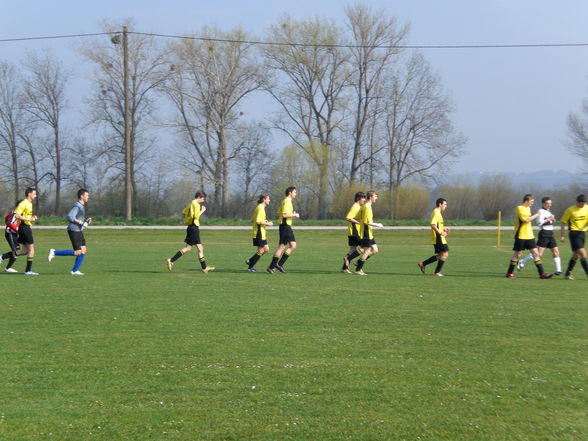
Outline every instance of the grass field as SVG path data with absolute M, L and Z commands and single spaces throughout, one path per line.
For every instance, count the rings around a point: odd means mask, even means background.
M 576 281 L 539 280 L 532 264 L 515 281 L 504 278 L 511 247 L 496 248 L 494 232 L 454 231 L 450 237 L 450 258 L 444 269 L 445 279 L 421 275 L 415 263 L 432 253 L 426 231 L 388 231 L 376 233 L 381 253 L 366 263 L 367 278 L 338 272 L 347 245 L 344 231 L 297 231 L 299 249 L 287 263 L 288 274 L 269 275 L 263 271 L 270 257 L 263 256 L 257 274 L 246 273 L 243 261 L 254 252 L 247 231 L 202 231 L 208 261 L 218 269 L 207 275 L 200 273 L 194 252 L 177 261 L 173 274 L 165 270 L 164 259 L 177 251 L 183 239 L 183 231 L 122 231 L 89 229 L 86 234 L 90 252 L 82 268 L 86 277 L 69 276 L 72 258 L 58 257 L 50 264 L 45 258 L 48 247 L 69 248 L 65 231 L 36 230 L 38 254 L 34 268 L 39 278 L 0 273 L 0 344 L 0 440 L 360 440 L 470 441 L 501 440 L 588 440 L 588 283 L 578 264 Z M 564 266 L 570 254 L 567 244 L 562 247 Z M 544 259 L 547 271 L 552 271 L 551 258 Z M 274 246 L 277 232 L 270 232 L 270 244 Z M 16 264 L 21 272 L 25 261 Z

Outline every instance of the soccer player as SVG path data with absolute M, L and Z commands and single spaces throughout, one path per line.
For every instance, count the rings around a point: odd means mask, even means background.
M 10 247 L 10 251 L 0 255 L 0 263 L 4 260 L 9 260 L 4 271 L 8 273 L 16 273 L 19 272 L 12 267 L 16 261 L 17 256 L 24 254 L 26 254 L 27 250 L 21 250 L 18 241 L 18 231 L 20 224 L 20 222 L 13 210 L 10 214 L 10 218 L 6 220 L 5 238 Z
M 431 231 L 431 238 L 435 254 L 428 258 L 427 260 L 419 262 L 417 264 L 423 274 L 425 274 L 425 269 L 427 265 L 437 261 L 436 269 L 433 275 L 442 277 L 441 269 L 448 257 L 449 249 L 446 238 L 450 229 L 444 227 L 444 221 L 442 213 L 447 207 L 447 201 L 443 198 L 438 198 L 436 201 L 436 207 L 432 212 L 430 223 Z
M 569 231 L 569 238 L 571 247 L 573 254 L 568 264 L 564 278 L 570 280 L 574 280 L 572 273 L 574 266 L 580 258 L 581 265 L 588 276 L 588 265 L 586 260 L 585 239 L 585 231 L 588 224 L 588 205 L 586 205 L 587 199 L 584 194 L 579 194 L 576 199 L 576 204 L 569 207 L 564 213 L 561 219 L 561 234 L 560 241 L 564 242 L 565 227 L 568 223 Z
M 184 216 L 184 223 L 187 227 L 185 242 L 186 246 L 180 250 L 172 257 L 166 260 L 168 270 L 172 272 L 174 262 L 191 250 L 194 245 L 197 247 L 199 261 L 201 266 L 202 272 L 206 274 L 211 271 L 215 270 L 215 267 L 207 266 L 204 254 L 204 249 L 200 239 L 199 228 L 200 223 L 198 218 L 205 212 L 206 207 L 202 205 L 206 198 L 206 193 L 203 191 L 197 191 L 193 200 L 186 206 L 182 212 Z
M 50 249 L 48 253 L 48 261 L 51 262 L 55 256 L 75 256 L 74 264 L 69 274 L 78 276 L 85 275 L 80 270 L 81 265 L 85 257 L 87 250 L 86 243 L 83 232 L 84 229 L 92 219 L 86 218 L 85 206 L 89 199 L 89 191 L 83 188 L 78 190 L 77 194 L 78 200 L 74 203 L 67 216 L 68 225 L 67 230 L 73 249 L 69 250 L 62 250 Z
M 362 254 L 363 250 L 360 245 L 359 227 L 360 223 L 359 218 L 359 214 L 361 207 L 366 203 L 366 196 L 364 192 L 356 192 L 354 199 L 355 201 L 349 210 L 346 216 L 346 220 L 348 223 L 348 240 L 349 250 L 343 259 L 343 266 L 341 270 L 344 273 L 351 273 L 349 266 L 351 261 Z
M 555 217 L 550 210 L 552 206 L 552 198 L 547 196 L 542 198 L 542 207 L 539 211 L 539 215 L 535 220 L 540 229 L 537 243 L 539 255 L 541 258 L 546 248 L 550 248 L 552 252 L 555 269 L 554 275 L 560 275 L 562 271 L 561 266 L 561 261 L 557 244 L 553 232 L 553 225 L 555 222 Z M 529 255 L 519 261 L 517 266 L 517 270 L 520 271 L 523 269 L 525 264 L 533 260 L 533 256 L 530 252 Z
M 282 273 L 286 273 L 284 266 L 286 261 L 295 250 L 297 246 L 295 237 L 291 226 L 293 218 L 299 218 L 299 214 L 294 210 L 292 201 L 297 197 L 297 190 L 295 186 L 290 186 L 285 191 L 285 197 L 278 210 L 279 236 L 279 245 L 274 254 L 270 265 L 267 269 L 267 273 L 274 274 L 276 269 Z
M 24 275 L 29 276 L 36 276 L 39 274 L 32 271 L 32 266 L 35 252 L 33 235 L 31 225 L 37 220 L 37 216 L 33 214 L 33 206 L 32 202 L 37 198 L 37 190 L 29 186 L 25 191 L 25 199 L 22 200 L 15 209 L 14 213 L 17 219 L 21 222 L 18 233 L 18 243 L 23 245 L 25 249 L 23 253 L 19 252 L 18 254 L 27 254 L 27 263 Z
M 248 266 L 248 272 L 256 272 L 254 267 L 263 254 L 269 251 L 269 245 L 267 244 L 266 229 L 267 226 L 273 226 L 273 222 L 267 220 L 265 209 L 270 204 L 270 196 L 262 193 L 258 198 L 257 205 L 252 215 L 251 220 L 253 227 L 252 235 L 253 239 L 253 245 L 257 247 L 257 252 L 245 262 Z
M 360 225 L 359 231 L 361 240 L 361 246 L 363 249 L 363 253 L 356 265 L 356 269 L 355 274 L 362 275 L 362 276 L 367 274 L 363 271 L 363 267 L 367 259 L 379 252 L 372 230 L 374 227 L 379 228 L 383 228 L 383 224 L 373 222 L 373 216 L 372 205 L 377 201 L 378 197 L 377 193 L 371 190 L 366 193 L 366 202 L 362 206 L 359 213 Z
M 509 278 L 515 278 L 513 271 L 517 265 L 523 250 L 529 250 L 533 255 L 534 260 L 540 279 L 548 279 L 554 276 L 551 274 L 547 275 L 544 271 L 535 241 L 531 222 L 539 216 L 539 210 L 531 216 L 531 207 L 534 202 L 533 194 L 526 194 L 523 199 L 523 204 L 516 207 L 515 238 L 513 249 L 514 253 L 510 261 L 506 276 Z

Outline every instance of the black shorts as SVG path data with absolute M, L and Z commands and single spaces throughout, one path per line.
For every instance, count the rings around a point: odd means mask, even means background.
M 201 244 L 200 236 L 199 231 L 199 227 L 195 225 L 191 225 L 187 227 L 186 233 L 186 237 L 184 241 L 187 245 L 193 246 L 194 245 Z
M 8 243 L 12 252 L 16 255 L 17 251 L 20 250 L 20 246 L 18 242 L 18 235 L 17 233 L 13 233 L 5 232 L 5 236 L 6 240 Z
M 348 236 L 348 244 L 350 247 L 353 246 L 361 246 L 361 241 L 360 237 L 356 235 L 351 235 L 353 236 Z
M 569 234 L 569 238 L 572 251 L 576 251 L 577 250 L 585 247 L 584 242 L 585 244 L 585 235 L 584 231 L 570 231 Z
M 80 250 L 82 246 L 86 246 L 85 238 L 84 237 L 83 232 L 79 231 L 75 231 L 67 230 L 73 249 L 76 251 Z
M 523 239 L 515 238 L 514 246 L 513 247 L 513 251 L 518 251 L 529 250 L 533 249 L 538 247 L 537 246 L 535 240 L 536 239 Z
M 449 250 L 448 244 L 438 243 L 435 244 L 434 245 L 433 244 L 435 253 L 438 254 L 444 252 L 448 252 Z
M 26 245 L 30 244 L 34 244 L 34 242 L 32 230 L 30 226 L 23 223 L 22 222 L 19 228 L 18 239 L 18 243 Z
M 253 238 L 253 245 L 259 248 L 265 247 L 267 244 L 267 240 L 262 239 L 258 238 Z
M 557 247 L 557 243 L 554 237 L 553 230 L 540 230 L 538 235 L 537 246 L 543 248 L 547 248 L 551 249 Z
M 376 245 L 376 243 L 375 239 L 371 238 L 373 239 L 361 239 L 361 241 L 360 246 L 366 248 L 366 247 L 370 247 L 374 245 Z
M 296 240 L 293 231 L 290 225 L 279 224 L 279 244 L 287 245 L 288 243 L 297 241 Z

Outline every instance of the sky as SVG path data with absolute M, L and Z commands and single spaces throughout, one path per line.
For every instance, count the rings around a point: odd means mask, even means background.
M 499 172 L 527 172 L 545 170 L 582 171 L 582 162 L 564 148 L 567 137 L 566 118 L 570 112 L 578 112 L 583 99 L 588 98 L 588 46 L 547 48 L 422 49 L 423 54 L 440 76 L 446 91 L 457 107 L 452 119 L 457 129 L 468 138 L 465 152 L 454 167 L 456 173 Z M 0 39 L 101 32 L 100 24 L 103 19 L 118 20 L 133 18 L 137 31 L 177 35 L 195 32 L 204 25 L 214 25 L 226 30 L 239 26 L 262 38 L 266 28 L 284 13 L 300 18 L 320 16 L 343 22 L 345 1 L 328 0 L 251 0 L 245 1 L 155 0 L 103 0 L 99 2 L 30 0 L 26 2 L 4 2 L 0 19 Z M 401 23 L 409 23 L 411 28 L 406 45 L 482 45 L 588 43 L 588 2 L 584 0 L 476 0 L 365 0 L 366 4 L 396 16 Z M 81 63 L 70 39 L 18 42 L 0 42 L 0 60 L 19 62 L 27 50 L 42 50 L 49 48 L 66 63 Z M 83 96 L 84 78 L 78 78 L 72 83 L 76 96 Z

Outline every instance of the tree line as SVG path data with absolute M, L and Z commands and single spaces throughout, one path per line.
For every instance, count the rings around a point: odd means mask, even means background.
M 337 215 L 340 195 L 358 187 L 379 189 L 385 196 L 386 218 L 401 218 L 411 197 L 403 188 L 417 183 L 435 187 L 463 151 L 467 139 L 455 130 L 451 119 L 454 106 L 438 75 L 420 52 L 404 49 L 410 29 L 384 10 L 375 10 L 362 3 L 345 6 L 345 17 L 340 23 L 328 17 L 294 19 L 286 14 L 266 29 L 263 41 L 240 27 L 227 31 L 207 26 L 194 33 L 172 38 L 137 32 L 131 20 L 124 23 L 103 22 L 103 36 L 77 41 L 78 58 L 92 66 L 83 93 L 83 104 L 72 109 L 70 83 L 77 71 L 73 66 L 66 66 L 50 51 L 28 53 L 19 66 L 0 60 L 0 193 L 6 206 L 19 200 L 26 185 L 39 188 L 38 211 L 49 214 L 63 214 L 63 198 L 80 186 L 93 191 L 92 211 L 107 215 L 124 215 L 124 183 L 128 173 L 132 189 L 134 215 L 163 217 L 174 213 L 196 189 L 204 189 L 210 196 L 210 215 L 221 217 L 248 216 L 245 207 L 262 191 L 278 196 L 289 185 L 301 185 L 307 217 L 322 219 Z M 123 49 L 128 51 L 128 108 L 125 104 Z M 130 121 L 130 167 L 125 167 L 125 126 Z M 127 48 L 120 43 L 122 26 L 129 27 Z M 71 126 L 72 115 L 78 116 L 79 124 Z

